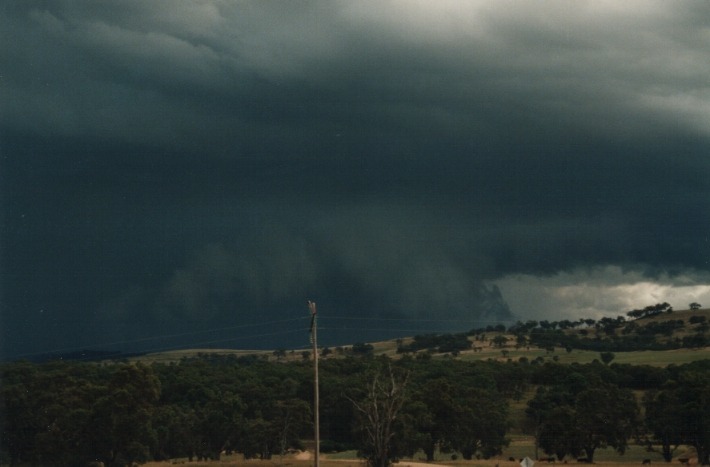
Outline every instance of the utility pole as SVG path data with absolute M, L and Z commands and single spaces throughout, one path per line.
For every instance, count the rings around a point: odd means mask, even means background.
M 320 446 L 319 423 L 319 391 L 318 368 L 318 355 L 317 338 L 316 303 L 309 300 L 308 305 L 311 315 L 311 341 L 313 349 L 314 363 L 314 432 L 315 440 L 314 463 L 314 467 L 319 467 L 319 454 Z

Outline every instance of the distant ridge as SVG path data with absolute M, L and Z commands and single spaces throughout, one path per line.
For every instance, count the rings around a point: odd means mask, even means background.
M 41 363 L 60 360 L 65 361 L 88 361 L 121 360 L 125 359 L 141 357 L 147 354 L 144 352 L 130 352 L 132 353 L 118 351 L 100 350 L 85 349 L 67 352 L 51 352 L 34 355 L 25 359 L 32 362 Z
M 632 336 L 653 333 L 649 338 L 658 343 L 659 348 L 632 348 L 625 350 L 612 350 L 617 354 L 615 362 L 624 363 L 648 364 L 662 366 L 672 363 L 680 363 L 710 358 L 710 354 L 702 350 L 710 346 L 706 331 L 710 321 L 710 308 L 690 310 L 674 310 L 636 319 L 630 318 L 620 321 L 614 318 L 601 319 L 590 325 L 585 323 L 581 326 L 558 331 L 558 336 L 578 336 L 580 345 L 595 342 L 615 342 L 627 333 Z M 502 325 L 456 333 L 429 333 L 421 336 L 466 336 L 471 343 L 471 348 L 452 351 L 442 350 L 440 344 L 438 349 L 424 349 L 402 352 L 417 336 L 390 339 L 365 343 L 360 342 L 334 347 L 320 346 L 321 350 L 326 351 L 323 358 L 337 358 L 349 355 L 363 355 L 361 348 L 368 347 L 370 355 L 386 355 L 393 358 L 400 358 L 406 354 L 413 355 L 428 354 L 432 356 L 453 357 L 465 360 L 483 360 L 516 361 L 520 359 L 541 361 L 552 360 L 562 363 L 583 363 L 598 359 L 600 352 L 608 349 L 593 349 L 583 345 L 570 350 L 557 343 L 542 346 L 530 341 L 530 330 L 526 332 L 528 344 L 516 346 L 516 324 L 506 328 Z M 222 349 L 203 349 L 195 348 L 143 354 L 134 359 L 150 362 L 165 362 L 183 359 L 213 356 L 251 357 L 279 361 L 292 361 L 305 359 L 309 351 L 302 348 L 294 349 L 252 350 Z M 693 336 L 701 337 L 704 344 L 691 347 L 663 347 Z M 683 326 L 664 327 L 663 323 L 683 321 Z M 503 343 L 493 346 L 492 341 L 498 336 Z

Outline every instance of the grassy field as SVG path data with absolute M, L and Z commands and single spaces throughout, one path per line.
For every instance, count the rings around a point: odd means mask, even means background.
M 531 361 L 539 357 L 550 361 L 554 360 L 566 364 L 577 363 L 584 364 L 600 358 L 599 352 L 574 349 L 570 352 L 566 352 L 564 348 L 557 347 L 554 352 L 548 352 L 544 350 L 533 348 L 516 350 L 513 346 L 503 349 L 487 349 L 477 352 L 462 352 L 458 357 L 464 360 L 479 360 L 492 358 L 501 361 L 511 360 L 516 361 L 523 357 Z M 648 351 L 614 352 L 614 363 L 645 365 L 664 367 L 670 364 L 681 364 L 710 358 L 710 351 L 706 348 L 701 349 L 682 349 L 663 351 Z M 502 350 L 506 350 L 505 355 Z
M 416 456 L 411 459 L 402 459 L 395 465 L 399 467 L 416 467 L 445 465 L 455 467 L 519 467 L 519 460 L 525 457 L 535 458 L 535 451 L 532 438 L 521 436 L 512 439 L 510 444 L 501 455 L 488 460 L 476 459 L 469 461 L 458 459 L 452 460 L 451 454 L 438 454 L 433 463 L 426 463 L 423 456 Z M 312 467 L 314 463 L 312 457 L 290 455 L 282 457 L 276 456 L 270 460 L 244 460 L 240 454 L 230 455 L 224 455 L 220 461 L 195 461 L 189 462 L 186 458 L 163 462 L 150 462 L 144 465 L 148 467 L 165 467 L 169 465 L 184 465 L 193 467 L 224 466 L 257 467 Z M 649 459 L 652 464 L 666 464 L 658 453 L 650 453 L 640 446 L 630 446 L 624 455 L 620 455 L 611 449 L 597 450 L 595 454 L 595 465 L 600 467 L 626 465 L 642 465 L 643 459 Z M 322 454 L 319 463 L 321 467 L 362 467 L 366 463 L 361 459 L 357 459 L 355 451 L 348 451 L 343 453 L 333 454 Z M 694 454 L 693 450 L 681 447 L 676 453 L 676 458 L 687 457 L 693 458 Z M 548 465 L 547 461 L 536 461 L 537 466 Z M 574 459 L 569 459 L 570 464 L 585 465 L 579 463 Z M 681 465 L 677 461 L 671 465 Z M 540 457 L 545 455 L 540 451 Z M 514 457 L 514 461 L 508 460 Z
M 508 436 L 509 444 L 500 455 L 490 459 L 463 460 L 459 456 L 453 457 L 451 453 L 436 453 L 434 461 L 428 464 L 423 453 L 417 454 L 411 458 L 399 460 L 395 467 L 435 467 L 440 466 L 463 467 L 520 467 L 519 461 L 527 456 L 533 460 L 539 457 L 547 457 L 542 451 L 536 453 L 533 436 L 519 434 Z M 282 456 L 274 456 L 271 460 L 243 459 L 242 454 L 223 455 L 220 461 L 194 461 L 190 462 L 186 459 L 179 459 L 163 462 L 150 462 L 144 465 L 151 467 L 167 467 L 167 465 L 184 465 L 194 467 L 222 466 L 259 467 L 314 467 L 312 451 Z M 679 447 L 674 455 L 675 463 L 667 464 L 659 453 L 649 451 L 643 446 L 631 444 L 622 456 L 611 448 L 596 450 L 594 465 L 602 467 L 641 465 L 644 460 L 649 460 L 652 464 L 681 465 L 676 459 L 689 457 L 691 466 L 697 463 L 694 448 L 683 446 Z M 364 467 L 366 463 L 357 457 L 356 450 L 337 453 L 320 454 L 319 467 Z M 574 459 L 566 459 L 566 462 L 553 462 L 557 464 L 567 463 L 577 465 L 586 465 Z M 553 463 L 541 460 L 535 463 L 539 467 Z
M 485 360 L 491 359 L 501 361 L 517 361 L 524 356 L 530 361 L 541 358 L 547 361 L 555 361 L 566 364 L 577 363 L 584 364 L 600 358 L 599 352 L 574 349 L 571 353 L 562 348 L 556 347 L 554 353 L 532 347 L 528 349 L 522 348 L 516 350 L 514 346 L 510 345 L 503 349 L 484 347 L 479 351 L 463 351 L 455 358 L 466 361 Z M 614 352 L 615 357 L 613 363 L 644 365 L 663 367 L 673 364 L 677 365 L 710 358 L 710 347 L 700 349 L 682 349 L 662 351 L 648 351 Z M 250 355 L 256 355 L 273 361 L 277 360 L 272 351 L 241 350 L 225 349 L 193 349 L 153 353 L 130 359 L 148 364 L 177 362 L 184 358 L 194 357 L 211 354 L 243 356 Z M 372 344 L 376 355 L 387 355 L 393 358 L 402 357 L 396 351 L 397 347 L 396 342 L 392 340 Z M 302 360 L 301 351 L 289 353 L 281 360 L 285 361 Z M 447 355 L 434 354 L 432 358 L 451 358 Z M 326 358 L 340 358 L 335 352 Z M 491 332 L 491 338 L 496 335 Z

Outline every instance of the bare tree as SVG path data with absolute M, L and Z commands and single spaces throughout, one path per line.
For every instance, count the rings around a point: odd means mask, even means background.
M 395 434 L 395 422 L 406 397 L 405 390 L 409 376 L 407 372 L 396 374 L 389 362 L 386 367 L 379 370 L 367 385 L 362 400 L 355 400 L 350 397 L 346 396 L 352 403 L 359 415 L 360 428 L 363 435 L 362 453 L 371 467 L 388 467 L 393 459 L 392 444 Z

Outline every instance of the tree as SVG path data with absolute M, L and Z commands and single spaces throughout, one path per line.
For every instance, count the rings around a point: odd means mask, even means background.
M 679 414 L 681 410 L 682 402 L 678 400 L 677 395 L 672 391 L 649 391 L 644 396 L 645 420 L 645 425 L 649 432 L 652 438 L 646 440 L 648 445 L 649 450 L 653 450 L 653 444 L 660 444 L 661 448 L 661 454 L 666 462 L 671 462 L 675 451 L 683 442 L 682 431 L 682 420 Z
M 669 314 L 673 312 L 673 309 L 669 303 L 666 302 L 648 306 L 643 309 L 637 309 L 627 312 L 627 316 L 632 318 L 637 319 L 648 317 L 656 315 L 663 313 L 667 313 Z
M 400 414 L 401 426 L 401 435 L 395 439 L 396 445 L 396 452 L 409 457 L 414 456 L 418 451 L 423 450 L 428 460 L 430 451 L 432 459 L 438 437 L 438 427 L 436 423 L 435 417 L 429 406 L 416 398 L 414 397 L 406 403 L 405 403 Z
M 411 402 L 404 407 L 403 411 L 407 421 L 411 428 L 406 435 L 409 448 L 408 452 L 412 453 L 420 449 L 424 452 L 428 461 L 432 461 L 437 447 L 443 452 L 458 450 L 466 460 L 477 454 L 487 458 L 500 452 L 502 447 L 507 443 L 505 436 L 508 427 L 507 414 L 507 406 L 502 387 L 509 383 L 505 374 L 498 375 L 493 366 L 486 364 L 438 363 L 422 366 L 413 374 Z M 514 388 L 504 388 L 512 392 Z M 495 378 L 500 377 L 505 383 Z
M 501 334 L 499 334 L 494 337 L 491 342 L 495 347 L 499 348 L 503 348 L 506 344 L 508 340 L 508 338 Z
M 589 462 L 593 462 L 594 455 L 596 448 L 614 447 L 618 453 L 623 454 L 628 446 L 627 441 L 634 432 L 638 418 L 638 406 L 631 390 L 621 389 L 616 386 L 604 383 L 584 390 L 578 394 L 574 409 L 576 414 L 577 429 L 581 438 L 581 446 L 584 450 Z
M 535 396 L 528 402 L 526 412 L 527 428 L 534 433 L 536 444 L 535 457 L 538 457 L 537 449 L 541 447 L 546 454 L 556 454 L 561 461 L 567 453 L 575 457 L 581 452 L 580 443 L 575 436 L 574 426 L 568 426 L 568 422 L 574 419 L 573 405 L 574 395 L 582 389 L 577 389 L 578 385 L 586 386 L 586 380 L 580 375 L 575 373 L 574 377 L 581 379 L 579 384 L 570 384 L 549 387 L 539 386 Z
M 241 429 L 244 424 L 244 417 L 245 405 L 239 395 L 235 394 L 230 391 L 216 391 L 211 393 L 207 401 L 196 408 L 195 415 L 197 450 L 197 457 L 219 460 L 221 456 L 221 452 L 231 445 L 237 442 L 243 433 Z
M 603 363 L 608 365 L 612 361 L 614 360 L 615 356 L 616 355 L 612 352 L 601 352 L 600 355 L 601 360 Z
M 526 336 L 522 334 L 518 334 L 516 337 L 516 346 L 515 344 L 516 349 L 527 346 L 528 345 L 528 341 L 527 336 Z
M 487 459 L 502 452 L 502 447 L 506 446 L 508 442 L 505 437 L 508 426 L 507 415 L 507 403 L 492 391 L 476 388 L 465 388 L 456 399 L 457 404 L 452 421 L 450 438 L 452 447 L 461 452 L 464 459 L 471 460 L 476 453 L 480 453 L 483 457 Z
M 98 376 L 100 369 L 92 366 L 61 362 L 54 362 L 36 366 L 24 363 L 14 365 L 3 372 L 0 390 L 0 405 L 3 405 L 0 418 L 2 440 L 1 446 L 7 453 L 11 465 L 23 463 L 68 465 L 84 463 L 93 458 L 89 444 L 84 442 L 90 434 L 89 429 L 94 401 L 101 398 L 107 391 L 106 385 L 100 382 Z
M 92 418 L 89 430 L 90 435 L 89 444 L 95 453 L 91 458 L 101 460 L 106 466 L 122 465 L 148 461 L 150 454 L 150 446 L 156 441 L 151 422 L 153 409 L 160 395 L 160 383 L 151 368 L 139 363 L 135 365 L 129 364 L 120 365 L 115 368 L 108 382 L 107 392 L 95 402 L 92 408 Z
M 538 446 L 546 453 L 556 455 L 560 461 L 568 454 L 574 457 L 578 457 L 581 452 L 580 446 L 582 445 L 580 434 L 575 425 L 575 414 L 573 409 L 569 406 L 563 406 L 559 407 L 551 407 L 546 417 L 546 422 L 537 435 Z M 566 435 L 560 436 L 561 432 Z
M 153 454 L 154 459 L 160 461 L 180 457 L 192 457 L 195 451 L 193 441 L 195 436 L 194 423 L 194 411 L 189 408 L 182 407 L 176 404 L 158 406 L 153 415 L 153 419 L 152 423 L 156 434 L 156 441 Z
M 374 351 L 374 346 L 368 343 L 355 343 L 352 347 L 353 354 L 367 356 L 371 356 Z
M 696 302 L 692 302 L 694 303 L 690 303 L 689 306 L 690 310 L 697 310 L 701 308 L 701 304 L 700 304 Z
M 591 463 L 597 448 L 612 447 L 623 454 L 627 446 L 627 441 L 634 431 L 638 416 L 638 408 L 632 391 L 603 382 L 599 379 L 571 375 L 565 379 L 565 384 L 549 389 L 542 388 L 528 404 L 526 415 L 535 428 L 538 445 L 548 454 L 555 454 L 559 457 L 569 454 L 574 456 L 583 451 Z
M 264 460 L 270 459 L 277 435 L 274 431 L 274 426 L 262 417 L 249 419 L 244 422 L 244 430 L 237 446 L 246 459 L 257 458 Z
M 290 400 L 277 401 L 273 418 L 273 422 L 276 428 L 279 453 L 282 457 L 289 447 L 300 447 L 299 435 L 304 431 L 304 429 L 311 426 L 312 415 L 310 405 L 305 401 L 297 399 L 288 399 Z
M 108 467 L 147 461 L 151 454 L 150 449 L 155 443 L 155 433 L 151 425 L 152 414 L 160 393 L 160 383 L 151 368 L 140 364 L 133 365 L 123 364 L 104 367 L 75 363 L 52 362 L 34 367 L 24 364 L 3 368 L 0 398 L 7 404 L 0 417 L 3 421 L 2 448 L 8 452 L 10 464 L 29 463 L 39 465 L 83 465 L 91 461 L 101 460 Z
M 93 400 L 100 399 L 105 392 L 105 386 L 92 384 L 87 378 L 77 378 L 66 373 L 55 380 L 51 387 L 46 388 L 46 394 L 50 394 L 54 397 L 44 400 L 44 414 L 49 417 L 50 425 L 35 436 L 36 456 L 44 463 L 54 463 L 61 465 L 82 464 L 93 458 L 90 448 L 83 441 L 92 434 L 88 431 L 93 416 L 92 405 Z
M 417 388 L 412 397 L 412 402 L 405 407 L 408 425 L 411 429 L 407 434 L 406 440 L 408 448 L 407 452 L 412 454 L 421 448 L 424 453 L 428 462 L 433 461 L 436 447 L 448 445 L 448 436 L 449 432 L 448 419 L 454 412 L 454 396 L 451 386 L 454 382 L 449 378 L 442 377 L 429 381 Z
M 400 410 L 406 399 L 406 388 L 409 375 L 405 372 L 395 372 L 389 362 L 386 367 L 379 369 L 365 388 L 364 397 L 360 399 L 348 398 L 355 408 L 358 415 L 358 428 L 362 435 L 360 451 L 371 467 L 387 467 L 394 460 L 393 441 L 396 434 L 395 427 Z
M 646 423 L 651 429 L 655 437 L 662 445 L 666 449 L 665 445 L 686 444 L 693 446 L 698 454 L 698 463 L 704 465 L 710 465 L 710 420 L 707 415 L 710 411 L 710 376 L 706 368 L 700 368 L 696 369 L 691 367 L 680 372 L 676 381 L 670 383 L 649 401 L 646 407 L 651 410 L 647 415 Z
M 42 402 L 41 391 L 48 385 L 39 383 L 40 377 L 37 367 L 29 363 L 22 362 L 3 369 L 1 376 L 0 393 L 0 431 L 2 451 L 9 459 L 9 465 L 15 465 L 34 462 L 38 461 L 36 450 L 36 437 L 41 431 L 43 425 L 48 426 Z

